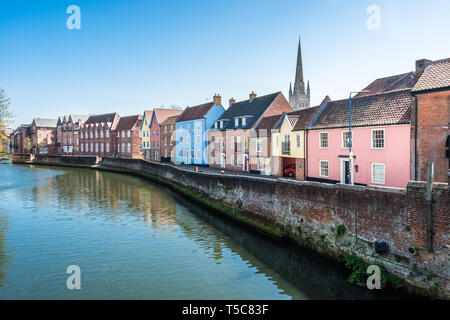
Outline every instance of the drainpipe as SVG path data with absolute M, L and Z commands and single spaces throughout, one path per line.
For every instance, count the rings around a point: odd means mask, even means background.
M 428 252 L 433 252 L 433 233 L 432 226 L 433 222 L 432 215 L 432 188 L 434 180 L 434 161 L 427 161 L 427 174 L 426 197 L 426 240 L 427 248 Z

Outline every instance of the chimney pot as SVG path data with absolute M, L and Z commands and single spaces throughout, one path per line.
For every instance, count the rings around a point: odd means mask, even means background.
M 255 91 L 252 91 L 249 96 L 250 101 L 251 100 L 255 99 L 257 95 L 255 95 L 257 94 L 253 92 Z
M 230 106 L 236 102 L 236 101 L 233 97 L 229 99 L 229 106 Z

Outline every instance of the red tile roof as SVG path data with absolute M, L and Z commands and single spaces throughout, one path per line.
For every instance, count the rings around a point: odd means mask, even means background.
M 434 61 L 428 66 L 427 66 L 414 87 L 412 91 L 416 92 L 437 89 L 446 88 L 450 88 L 450 58 Z
M 133 115 L 131 116 L 121 117 L 117 125 L 116 130 L 120 130 L 118 131 L 125 130 L 131 130 L 135 125 L 139 127 L 141 123 L 142 119 L 142 116 L 140 115 Z
M 274 129 L 275 127 L 275 126 L 283 115 L 284 114 L 280 114 L 278 115 L 270 116 L 262 118 L 259 123 L 256 127 L 255 129 L 257 130 L 260 129 Z
M 183 113 L 181 115 L 177 121 L 178 122 L 188 121 L 192 120 L 201 119 L 207 114 L 214 104 L 215 103 L 211 102 L 208 103 L 192 107 L 187 107 Z
M 381 125 L 404 124 L 410 122 L 412 98 L 411 97 L 411 90 L 407 89 L 354 98 L 352 98 L 352 126 L 376 126 Z M 341 128 L 349 126 L 349 99 L 330 101 L 325 107 L 311 126 L 310 129 L 334 128 Z
M 155 108 L 157 109 L 153 109 L 156 115 L 157 120 L 160 125 L 170 117 L 173 116 L 180 116 L 183 111 L 184 110 L 175 109 L 171 109 Z
M 404 89 L 412 88 L 415 83 L 414 76 L 414 72 L 409 72 L 403 74 L 382 78 L 377 79 L 370 84 L 362 90 L 368 90 L 368 93 L 359 93 L 353 97 L 358 97 L 380 93 Z
M 306 128 L 310 123 L 319 111 L 320 110 L 322 105 L 314 107 L 312 107 L 296 111 L 296 116 L 297 120 L 293 124 L 293 131 L 300 130 L 305 130 Z

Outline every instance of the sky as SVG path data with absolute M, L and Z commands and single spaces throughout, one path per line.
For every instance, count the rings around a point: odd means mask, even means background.
M 228 99 L 233 96 L 238 101 L 248 99 L 248 94 L 253 91 L 260 95 L 281 91 L 288 98 L 289 81 L 294 81 L 298 40 L 300 34 L 302 43 L 304 78 L 310 81 L 312 106 L 319 104 L 327 94 L 333 99 L 346 98 L 350 91 L 360 90 L 377 78 L 414 71 L 416 60 L 424 58 L 435 60 L 450 57 L 450 0 L 417 1 L 413 0 L 338 0 L 298 1 L 270 0 L 187 1 L 65 0 L 0 0 L 0 85 L 11 99 L 11 109 L 15 115 L 13 126 L 31 122 L 33 117 L 54 118 L 66 114 L 96 114 L 117 112 L 121 115 L 137 114 L 155 107 L 176 105 L 181 107 L 198 105 L 210 101 L 215 93 L 221 94 L 223 105 L 228 108 Z M 80 29 L 69 29 L 66 22 L 71 15 L 65 11 L 71 4 L 80 7 Z M 379 15 L 369 9 L 373 6 L 379 9 Z

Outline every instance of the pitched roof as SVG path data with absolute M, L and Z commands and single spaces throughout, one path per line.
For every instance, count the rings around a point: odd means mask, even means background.
M 353 97 L 358 97 L 380 93 L 397 90 L 411 88 L 415 85 L 414 75 L 413 71 L 407 73 L 381 78 L 375 80 L 362 90 L 370 91 L 366 93 L 359 93 Z
M 208 103 L 191 107 L 186 107 L 186 108 L 177 120 L 177 122 L 189 121 L 192 120 L 201 119 L 207 114 L 214 104 L 212 101 Z
M 83 122 L 83 123 L 87 121 L 87 119 L 91 116 L 87 115 L 82 115 L 73 114 L 69 115 L 69 116 L 74 123 L 79 122 L 79 121 Z
M 86 120 L 85 124 L 90 124 L 106 122 L 113 122 L 115 117 L 118 114 L 116 113 L 110 113 L 108 114 L 92 115 Z
M 321 106 L 312 107 L 296 111 L 297 120 L 293 126 L 293 131 L 300 130 L 305 130 L 310 123 L 319 111 L 323 105 L 319 105 Z
M 257 130 L 260 129 L 274 129 L 280 119 L 283 115 L 284 114 L 280 114 L 278 115 L 270 116 L 262 118 L 258 124 L 255 129 Z
M 365 126 L 386 125 L 410 123 L 412 99 L 411 101 L 410 89 L 406 89 L 362 97 L 352 98 L 352 126 Z M 329 101 L 320 114 L 309 129 L 334 128 L 340 128 L 349 126 L 349 99 L 343 99 L 345 100 Z
M 177 116 L 172 116 L 166 119 L 161 125 L 174 124 L 179 116 L 180 115 L 175 115 Z
M 218 130 L 234 129 L 234 123 L 233 119 L 237 117 L 249 116 L 249 118 L 247 119 L 245 128 L 251 128 L 264 112 L 281 92 L 276 92 L 250 100 L 246 100 L 234 103 L 221 115 L 218 120 L 223 120 L 224 122 L 223 128 Z
M 121 117 L 117 125 L 116 130 L 131 130 L 136 123 L 138 127 L 139 126 L 140 126 L 142 120 L 142 116 L 140 114 L 138 115 L 133 115 L 129 116 Z
M 446 58 L 448 59 L 444 59 L 431 62 L 431 64 L 426 67 L 423 73 L 418 80 L 412 91 L 412 92 L 416 92 L 437 89 L 446 88 L 450 87 L 450 58 Z
M 162 124 L 168 118 L 172 116 L 180 116 L 183 111 L 184 110 L 175 109 L 171 109 L 155 108 L 157 109 L 153 109 L 153 110 L 155 113 L 159 124 Z
M 34 118 L 33 120 L 37 128 L 38 127 L 49 127 L 56 128 L 58 120 L 56 119 L 35 118 Z

